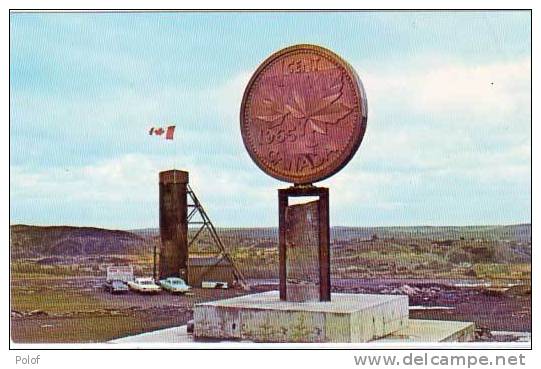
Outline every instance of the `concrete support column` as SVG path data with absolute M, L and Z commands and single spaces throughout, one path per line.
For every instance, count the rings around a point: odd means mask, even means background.
M 187 278 L 188 242 L 187 199 L 188 172 L 177 170 L 170 170 L 159 173 L 159 210 L 161 245 L 159 255 L 159 279 L 174 276 Z
M 330 236 L 329 213 L 329 193 L 328 188 L 311 186 L 301 187 L 296 186 L 278 190 L 279 204 L 279 254 L 280 300 L 294 302 L 331 301 L 330 268 Z M 310 197 L 317 196 L 319 200 L 297 205 L 289 205 L 289 197 Z

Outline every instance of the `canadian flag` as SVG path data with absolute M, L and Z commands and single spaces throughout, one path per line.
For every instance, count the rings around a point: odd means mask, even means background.
M 149 131 L 149 135 L 153 135 L 162 136 L 165 132 L 165 139 L 172 140 L 174 136 L 175 126 L 169 126 L 165 129 L 160 127 L 159 128 L 151 127 Z

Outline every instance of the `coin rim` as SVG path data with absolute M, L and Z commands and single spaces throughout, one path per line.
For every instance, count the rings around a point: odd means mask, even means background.
M 334 52 L 321 46 L 309 44 L 298 44 L 284 48 L 273 53 L 261 63 L 251 77 L 244 91 L 240 111 L 240 127 L 243 143 L 251 159 L 263 172 L 272 177 L 281 181 L 298 184 L 308 184 L 324 180 L 335 174 L 346 166 L 351 160 L 356 153 L 363 139 L 367 125 L 367 102 L 366 95 L 363 84 L 358 75 L 351 65 Z M 342 159 L 338 161 L 338 165 L 327 173 L 296 177 L 280 175 L 275 173 L 259 160 L 251 146 L 244 128 L 245 124 L 245 111 L 246 103 L 253 85 L 261 72 L 270 64 L 284 55 L 296 51 L 301 51 L 303 50 L 314 51 L 324 54 L 336 60 L 349 74 L 354 83 L 352 83 L 359 100 L 360 111 L 359 114 L 360 126 L 358 130 L 358 137 L 354 137 L 353 144 L 349 150 L 345 150 L 341 153 Z

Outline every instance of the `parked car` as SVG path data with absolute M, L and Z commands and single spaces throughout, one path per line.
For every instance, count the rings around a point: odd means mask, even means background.
M 132 290 L 136 292 L 145 293 L 159 293 L 161 290 L 160 286 L 157 285 L 152 278 L 135 278 L 135 280 L 133 281 L 128 282 L 128 287 Z
M 191 288 L 183 279 L 176 277 L 168 277 L 168 278 L 161 280 L 160 281 L 160 286 L 165 290 L 174 293 L 184 293 L 188 292 Z
M 104 289 L 109 292 L 113 294 L 120 293 L 124 293 L 128 291 L 129 289 L 128 287 L 123 281 L 119 280 L 107 280 L 104 284 Z
M 202 288 L 209 289 L 228 289 L 228 284 L 227 282 L 211 281 L 203 281 L 202 284 Z

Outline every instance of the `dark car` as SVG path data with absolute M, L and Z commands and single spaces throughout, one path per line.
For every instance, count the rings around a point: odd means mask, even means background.
M 122 281 L 118 280 L 107 280 L 104 285 L 104 289 L 109 292 L 114 294 L 117 293 L 124 293 L 129 291 L 129 289 L 127 285 Z

